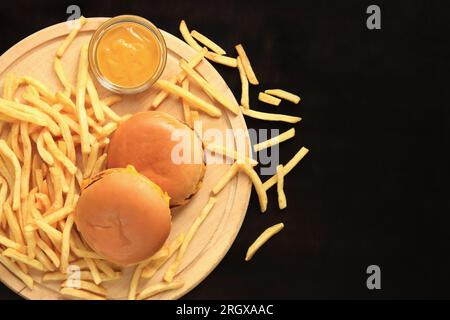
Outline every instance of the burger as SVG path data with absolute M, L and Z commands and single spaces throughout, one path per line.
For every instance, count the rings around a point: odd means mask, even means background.
M 170 197 L 170 207 L 178 206 L 186 203 L 199 189 L 205 172 L 204 153 L 202 142 L 195 132 L 185 124 L 167 113 L 155 111 L 148 111 L 135 114 L 121 124 L 112 137 L 108 151 L 107 168 L 118 168 L 130 165 L 134 166 L 138 172 L 142 174 L 161 187 Z
M 171 214 L 169 204 L 170 198 L 160 187 L 145 176 L 138 173 L 132 166 L 124 168 L 105 170 L 84 183 L 75 211 L 75 223 L 83 238 L 92 249 L 106 259 L 120 266 L 126 266 L 135 264 L 155 254 L 164 244 L 170 232 L 171 226 Z

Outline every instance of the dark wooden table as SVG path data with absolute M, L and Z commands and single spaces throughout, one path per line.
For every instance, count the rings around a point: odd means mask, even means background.
M 77 1 L 84 16 L 111 16 L 128 13 L 144 16 L 168 32 L 178 35 L 179 19 L 186 19 L 188 25 L 211 37 L 233 54 L 235 44 L 243 42 L 262 85 L 251 88 L 252 108 L 264 111 L 275 109 L 257 101 L 258 90 L 279 86 L 300 93 L 303 100 L 299 105 L 284 104 L 276 110 L 304 118 L 296 127 L 296 138 L 280 145 L 281 162 L 285 164 L 303 144 L 312 151 L 285 179 L 289 207 L 281 213 L 277 207 L 275 187 L 270 190 L 268 214 L 260 215 L 257 197 L 253 194 L 245 222 L 231 250 L 210 276 L 184 298 L 191 299 L 231 299 L 252 298 L 275 299 L 310 298 L 450 298 L 450 261 L 448 181 L 449 118 L 450 26 L 444 1 L 375 1 L 381 7 L 382 30 L 369 31 L 366 27 L 366 7 L 374 1 L 349 0 L 345 1 L 302 0 L 292 1 Z M 66 9 L 70 2 L 16 1 L 0 2 L 1 53 L 35 31 L 67 19 Z M 247 247 L 264 228 L 282 220 L 286 228 L 247 264 L 243 260 Z M 366 267 L 373 264 L 381 267 L 381 290 L 368 290 L 366 286 Z M 241 95 L 239 78 L 234 70 L 217 67 L 236 95 Z M 248 120 L 249 128 L 278 128 L 286 131 L 291 125 Z M 18 299 L 16 295 L 0 284 L 0 299 Z

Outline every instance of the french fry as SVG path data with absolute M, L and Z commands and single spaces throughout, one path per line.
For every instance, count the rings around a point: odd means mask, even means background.
M 24 99 L 41 110 L 45 113 L 54 118 L 58 124 L 64 141 L 66 142 L 67 148 L 68 157 L 70 161 L 74 161 L 76 156 L 75 151 L 73 140 L 69 127 L 64 120 L 60 113 L 51 107 L 46 103 L 38 98 L 34 96 L 24 93 L 22 96 Z
M 80 270 L 84 270 L 88 269 L 88 266 L 85 260 L 86 259 L 78 259 L 78 260 L 70 262 L 70 265 L 76 265 Z M 67 269 L 67 268 L 63 271 L 62 271 L 64 274 Z M 112 272 L 114 273 L 110 276 L 114 276 L 115 274 L 115 272 Z M 100 260 L 99 260 L 95 262 L 97 263 L 98 261 L 102 261 Z
M 103 126 L 101 134 L 102 137 L 106 137 L 112 134 L 118 127 L 118 126 L 117 122 L 111 122 Z
M 191 116 L 193 125 L 193 128 L 195 128 L 195 123 L 199 121 L 200 121 L 200 119 L 199 112 L 197 111 L 192 110 L 191 112 Z
M 0 174 L 0 228 L 3 224 L 4 212 L 3 206 L 6 200 L 7 200 L 8 188 L 8 183 L 5 178 L 2 177 L 1 172 Z M 1 167 L 1 163 L 0 165 Z
M 168 92 L 184 99 L 190 104 L 190 106 L 200 110 L 204 112 L 213 117 L 220 117 L 222 113 L 218 108 L 196 96 L 190 92 L 185 90 L 180 87 L 169 82 L 164 80 L 158 80 L 157 85 L 162 89 Z
M 132 278 L 130 282 L 129 290 L 128 295 L 128 300 L 135 300 L 136 298 L 137 286 L 138 288 L 139 281 L 141 277 L 143 268 L 145 266 L 141 263 L 135 267 L 135 271 L 133 273 Z
M 14 262 L 13 262 L 4 256 L 0 254 L 0 263 L 2 264 L 12 273 L 24 283 L 29 289 L 33 289 L 34 282 L 32 277 L 26 274 L 19 269 Z
M 25 242 L 27 243 L 27 253 L 29 258 L 34 259 L 36 254 L 36 248 L 37 244 L 36 239 L 36 235 L 34 231 L 24 231 Z
M 79 284 L 79 288 L 75 288 L 78 289 L 79 289 L 91 292 L 102 296 L 106 296 L 107 294 L 106 290 L 102 287 L 91 282 L 86 281 L 84 280 L 80 280 L 78 284 Z M 64 288 L 70 288 L 70 287 L 67 281 L 65 281 L 60 285 Z
M 213 97 L 213 98 L 230 111 L 236 115 L 238 114 L 238 107 L 234 104 L 227 98 L 218 90 L 211 85 L 198 73 L 192 68 L 188 64 L 185 60 L 181 59 L 179 63 L 180 67 L 207 93 Z
M 294 156 L 284 167 L 284 175 L 287 175 L 303 158 L 309 151 L 306 147 L 302 147 Z M 278 179 L 278 175 L 275 175 L 270 178 L 264 182 L 263 186 L 264 190 L 267 190 L 277 183 Z
M 265 93 L 261 92 L 258 95 L 258 100 L 262 102 L 276 106 L 279 106 L 281 99 L 277 98 Z
M 101 103 L 101 105 L 103 109 L 104 114 L 110 119 L 115 122 L 117 122 L 119 123 L 123 121 L 122 117 L 120 116 L 109 107 L 108 105 Z
M 297 95 L 286 91 L 281 89 L 267 89 L 269 90 L 265 90 L 264 92 L 273 96 L 286 100 L 291 102 L 297 104 L 300 102 L 300 97 Z
M 106 298 L 93 293 L 77 289 L 69 288 L 63 288 L 58 292 L 64 296 L 70 297 L 71 298 L 87 300 L 106 300 Z
M 91 152 L 88 156 L 88 157 L 85 168 L 84 169 L 83 178 L 85 178 L 85 179 L 91 176 L 93 168 L 98 157 L 99 145 L 98 143 L 94 143 L 91 148 Z
M 56 209 L 60 209 L 63 205 L 63 200 L 62 183 L 62 176 L 63 174 L 59 167 L 56 166 L 49 169 L 52 183 L 54 189 L 52 193 L 54 198 L 54 203 L 52 204 L 52 208 Z
M 26 83 L 34 87 L 39 93 L 41 95 L 45 98 L 50 102 L 52 103 L 56 102 L 55 95 L 52 91 L 51 91 L 40 81 L 36 79 L 29 76 L 23 76 L 22 78 L 25 82 Z
M 284 190 L 284 169 L 283 165 L 278 165 L 277 168 L 277 178 L 278 176 L 277 187 L 278 198 L 279 208 L 284 210 L 287 206 L 287 201 L 286 196 Z
M 48 246 L 44 241 L 39 238 L 38 238 L 36 242 L 38 247 L 43 251 L 50 260 L 55 267 L 58 268 L 60 267 L 60 260 L 59 258 L 53 249 Z
M 254 242 L 248 249 L 245 259 L 245 261 L 249 261 L 259 249 L 262 245 L 263 245 L 272 237 L 279 232 L 284 228 L 284 223 L 280 223 L 266 229 Z
M 54 159 L 52 155 L 47 151 L 44 145 L 43 136 L 41 132 L 38 137 L 36 142 L 37 150 L 42 160 L 49 165 L 54 165 Z
M 192 59 L 190 59 L 188 63 L 190 67 L 194 68 L 195 67 L 202 61 L 208 51 L 206 48 L 202 48 L 202 50 L 197 53 Z M 169 94 L 167 91 L 161 90 L 158 94 L 154 99 L 152 103 L 152 108 L 155 109 L 163 102 L 168 95 Z M 186 72 L 182 71 L 176 75 L 171 77 L 168 81 L 173 84 L 180 83 L 186 78 Z
M 183 20 L 181 20 L 179 28 L 180 32 L 182 35 L 187 44 L 197 51 L 203 50 L 202 49 L 202 48 L 194 39 L 191 35 L 189 31 L 185 21 Z
M 185 238 L 185 234 L 181 233 L 180 235 L 167 246 L 167 254 L 156 258 L 157 255 L 159 255 L 158 253 L 153 256 L 151 261 L 148 261 L 148 264 L 144 268 L 142 274 L 142 278 L 151 278 L 159 270 L 161 266 L 165 264 L 175 252 L 179 249 Z M 162 251 L 162 249 L 159 250 Z
M 8 248 L 2 252 L 2 255 L 23 263 L 39 271 L 44 271 L 44 268 L 42 264 L 38 261 L 34 259 L 30 259 L 27 255 L 23 254 L 16 250 L 11 248 Z
M 76 106 L 71 99 L 64 94 L 58 91 L 57 93 L 56 91 L 55 97 L 57 101 L 58 102 L 63 105 L 63 110 L 69 113 L 77 114 L 76 113 Z
M 162 292 L 179 289 L 179 288 L 183 287 L 184 283 L 179 281 L 175 281 L 170 283 L 166 283 L 162 282 L 148 287 L 144 289 L 141 293 L 138 294 L 137 299 L 139 300 L 143 300 Z
M 239 166 L 237 162 L 235 162 L 226 172 L 220 179 L 213 188 L 212 191 L 213 194 L 216 195 L 227 185 L 229 181 L 233 179 L 235 175 L 239 172 Z
M 91 176 L 94 176 L 100 172 L 103 168 L 107 158 L 107 153 L 104 153 L 97 159 L 93 167 L 91 174 Z
M 246 53 L 242 45 L 240 44 L 239 44 L 235 46 L 236 50 L 237 51 L 242 63 L 248 79 L 250 83 L 254 85 L 258 85 L 259 83 L 254 72 L 250 62 Z
M 25 251 L 25 247 L 23 245 L 16 242 L 0 234 L 0 244 L 8 248 L 11 248 L 17 250 L 18 252 L 22 252 Z
M 211 210 L 217 201 L 215 197 L 210 197 L 207 203 L 199 215 L 189 229 L 188 232 L 181 245 L 175 260 L 169 267 L 166 272 L 164 276 L 164 281 L 171 282 L 176 274 L 181 264 L 181 262 L 192 239 L 195 234 L 198 230 L 200 226 L 209 214 Z
M 255 170 L 248 164 L 239 164 L 240 168 L 244 171 L 251 180 L 254 186 L 257 193 L 260 205 L 261 211 L 263 214 L 266 210 L 268 201 L 267 194 L 259 177 Z
M 123 100 L 122 96 L 118 95 L 111 95 L 102 99 L 101 98 L 101 103 L 109 107 L 113 105 L 114 104 L 121 102 Z
M 301 100 L 299 96 L 286 91 L 281 89 L 269 89 L 264 91 L 265 93 L 291 102 L 295 104 L 298 104 L 300 101 Z
M 1 139 L 0 142 L 0 155 L 3 155 L 12 165 L 14 169 L 14 179 L 13 200 L 13 204 L 12 206 L 13 210 L 18 210 L 20 205 L 20 195 L 21 173 L 21 167 L 19 161 L 13 151 L 9 147 L 5 141 Z
M 25 106 L 16 102 L 9 101 L 0 98 L 0 112 L 7 116 L 18 120 L 27 122 L 35 124 L 39 126 L 50 126 L 43 114 L 39 112 L 34 112 L 38 110 L 30 111 L 34 109 L 27 106 Z M 55 135 L 60 134 L 56 130 Z
M 63 207 L 43 217 L 43 219 L 46 223 L 51 225 L 69 216 L 74 210 L 72 206 L 67 206 L 69 207 Z
M 16 156 L 19 161 L 22 162 L 24 157 L 23 152 L 19 145 L 19 139 L 20 123 L 12 123 L 11 128 L 10 135 L 8 141 L 12 150 Z
M 75 174 L 77 170 L 77 168 L 72 161 L 61 152 L 52 137 L 49 132 L 44 130 L 43 133 L 43 138 L 52 155 L 59 161 L 63 164 L 63 165 L 71 174 Z
M 253 166 L 255 166 L 259 163 L 257 161 L 249 157 L 242 154 L 235 150 L 231 150 L 222 145 L 218 145 L 213 143 L 208 143 L 205 147 L 207 150 L 220 154 L 229 158 L 235 159 L 238 163 L 245 163 L 249 164 Z
M 227 52 L 218 45 L 208 38 L 202 34 L 195 30 L 192 31 L 191 32 L 191 36 L 196 40 L 201 43 L 205 46 L 210 49 L 216 53 L 220 55 L 224 55 Z
M 35 222 L 39 229 L 46 233 L 49 237 L 51 239 L 57 243 L 59 247 L 62 241 L 62 233 L 58 230 L 48 224 L 42 219 L 36 219 Z M 27 231 L 31 229 L 25 229 Z
M 89 132 L 86 112 L 85 105 L 86 87 L 88 76 L 88 44 L 84 44 L 81 49 L 80 54 L 78 69 L 76 89 L 76 105 L 78 121 L 80 126 L 81 148 L 83 154 L 88 154 L 91 150 L 88 136 Z
M 73 86 L 72 85 L 67 78 L 66 74 L 63 67 L 61 60 L 57 57 L 54 60 L 54 70 L 57 76 L 64 88 L 65 92 L 70 94 L 71 91 Z M 59 100 L 56 96 L 56 100 L 59 101 Z M 68 97 L 65 95 L 64 95 L 64 96 Z
M 236 68 L 237 68 L 237 59 L 235 58 L 222 55 L 219 55 L 213 52 L 209 52 L 204 56 L 209 60 L 229 67 Z
M 300 119 L 302 118 L 298 117 L 280 114 L 268 113 L 256 111 L 244 108 L 241 108 L 242 113 L 247 116 L 257 119 L 268 121 L 278 121 L 290 123 L 296 123 L 302 120 Z
M 23 163 L 21 177 L 21 194 L 22 200 L 28 196 L 30 176 L 31 174 L 31 163 L 32 149 L 31 142 L 29 137 L 28 130 L 29 125 L 25 122 L 20 122 L 20 136 L 23 147 L 23 152 L 24 156 L 23 159 Z
M 295 136 L 295 128 L 292 128 L 275 137 L 259 143 L 254 145 L 253 148 L 254 152 L 258 152 L 267 148 L 269 148 L 280 143 L 285 141 Z
M 79 32 L 82 27 L 86 22 L 86 18 L 82 16 L 81 16 L 77 22 L 76 21 L 76 25 L 67 36 L 56 52 L 56 57 L 61 58 L 64 54 L 67 49 L 73 41 L 76 36 Z
M 107 276 L 112 278 L 115 277 L 116 273 L 114 270 L 106 261 L 102 260 L 95 260 L 95 263 L 100 271 L 101 271 Z M 83 261 L 85 261 L 84 259 Z
M 103 111 L 103 107 L 101 106 L 99 97 L 96 89 L 91 77 L 88 75 L 87 79 L 86 88 L 90 98 L 93 111 L 94 111 L 94 115 L 96 119 L 97 119 L 99 123 L 103 123 L 105 120 L 105 116 Z
M 249 84 L 248 79 L 246 74 L 240 57 L 237 57 L 237 69 L 238 67 L 241 83 L 241 105 L 245 108 L 249 109 Z
M 94 259 L 86 258 L 85 257 L 86 262 L 91 273 L 95 284 L 99 285 L 102 281 L 100 274 L 96 265 L 93 260 Z
M 66 274 L 59 272 L 48 272 L 50 273 L 45 273 L 42 278 L 42 282 L 62 281 L 66 280 L 68 278 L 68 274 Z M 115 277 L 109 277 L 103 274 L 101 274 L 101 278 L 102 282 L 111 281 L 119 279 L 122 275 L 121 272 L 116 272 L 114 276 Z M 79 276 L 80 276 L 80 280 L 93 280 L 92 275 L 89 271 L 80 271 Z
M 44 271 L 51 271 L 49 272 L 55 271 L 55 267 L 54 266 L 50 260 L 45 254 L 39 247 L 36 247 L 35 250 L 35 259 L 41 263 L 44 269 Z
M 184 119 L 187 125 L 188 124 L 192 129 L 193 125 L 192 120 L 190 107 L 188 102 L 186 100 L 182 99 L 182 103 L 183 109 Z M 188 79 L 184 79 L 182 82 L 182 88 L 187 91 L 189 91 L 189 81 Z

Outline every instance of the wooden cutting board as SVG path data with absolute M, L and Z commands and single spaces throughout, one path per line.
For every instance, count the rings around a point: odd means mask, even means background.
M 217 202 L 207 219 L 203 223 L 190 245 L 176 278 L 184 282 L 182 288 L 157 295 L 151 299 L 177 299 L 193 289 L 215 268 L 225 255 L 236 237 L 245 216 L 251 191 L 251 181 L 242 173 L 235 177 L 217 197 Z M 70 31 L 65 22 L 48 27 L 35 33 L 16 44 L 0 57 L 0 87 L 2 87 L 4 77 L 9 71 L 18 76 L 27 75 L 37 78 L 54 90 L 60 90 L 61 86 L 53 70 L 54 55 L 59 45 Z M 187 230 L 208 200 L 212 187 L 229 168 L 231 164 L 212 164 L 207 166 L 204 182 L 200 190 L 188 204 L 172 211 L 173 219 L 171 232 L 168 241 L 174 239 L 179 233 Z M 15 292 L 28 299 L 64 299 L 58 292 L 59 283 L 41 283 L 42 274 L 36 273 L 33 277 L 37 282 L 33 291 L 27 288 L 0 264 L 0 280 Z M 191 91 L 202 98 L 218 106 L 223 112 L 223 117 L 215 119 L 200 112 L 203 130 L 210 128 L 218 129 L 223 133 L 228 129 L 241 129 L 246 133 L 246 143 L 250 144 L 246 124 L 242 114 L 235 116 L 210 99 L 201 89 L 191 82 Z M 75 83 L 76 72 L 80 47 L 84 43 L 88 42 L 93 33 L 106 18 L 89 18 L 87 23 L 66 52 L 62 61 L 70 80 Z M 162 30 L 167 45 L 168 57 L 162 79 L 166 79 L 179 72 L 178 61 L 181 57 L 188 60 L 195 54 L 194 50 L 178 38 Z M 125 96 L 122 102 L 112 107 L 119 114 L 133 113 L 147 110 L 158 90 L 151 89 L 139 94 Z M 237 103 L 231 91 L 221 76 L 209 62 L 203 60 L 197 68 L 198 72 L 213 85 L 221 90 L 226 97 Z M 132 268 L 126 268 L 122 279 L 104 283 L 110 299 L 126 299 Z M 158 109 L 171 114 L 183 120 L 181 101 L 174 97 L 168 97 Z M 161 281 L 164 272 L 173 258 L 149 281 L 142 279 L 138 291 L 151 284 Z M 97 84 L 101 98 L 111 94 Z

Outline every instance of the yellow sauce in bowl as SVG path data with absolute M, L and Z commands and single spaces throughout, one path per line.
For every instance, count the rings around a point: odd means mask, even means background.
M 107 30 L 98 43 L 96 53 L 96 59 L 100 73 L 109 81 L 118 86 L 128 88 L 138 87 L 152 78 L 157 71 L 161 58 L 161 52 L 157 37 L 152 32 L 145 27 L 137 23 L 131 22 L 124 22 L 116 25 Z

